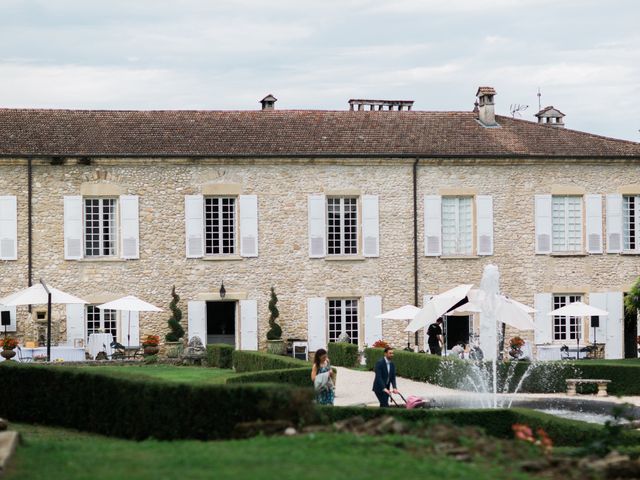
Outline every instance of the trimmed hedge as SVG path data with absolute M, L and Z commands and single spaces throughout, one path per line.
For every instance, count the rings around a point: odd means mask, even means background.
M 541 362 L 528 372 L 526 378 L 522 379 L 530 366 L 530 362 L 498 363 L 498 389 L 502 390 L 505 382 L 509 381 L 510 391 L 522 380 L 519 391 L 529 393 L 545 393 L 566 392 L 566 378 L 599 378 L 610 379 L 609 393 L 615 395 L 640 395 L 640 364 L 633 362 L 625 364 L 603 361 L 582 360 L 575 362 Z M 449 357 L 442 357 L 412 352 L 394 351 L 394 362 L 399 376 L 419 381 L 424 381 L 449 388 L 472 389 L 463 381 L 473 370 L 473 363 Z M 383 355 L 383 349 L 367 348 L 365 352 L 367 369 L 373 370 L 375 364 Z M 585 386 L 583 392 L 595 392 L 595 386 Z M 482 366 L 487 372 L 492 368 L 488 362 Z
M 207 346 L 207 354 L 208 366 L 213 367 L 227 369 L 231 369 L 233 365 L 232 356 L 234 349 L 233 345 L 223 344 L 213 344 Z
M 328 356 L 330 359 L 332 365 L 347 367 L 351 368 L 356 366 L 358 361 L 358 346 L 354 344 L 341 342 L 335 343 L 332 342 L 328 344 Z
M 289 357 L 253 351 L 246 351 L 234 350 L 232 355 L 233 363 L 233 367 L 238 373 L 249 372 L 253 372 L 267 370 L 274 370 L 300 368 L 310 366 L 309 362 Z
M 533 410 L 516 408 L 502 409 L 385 409 L 362 407 L 336 407 L 316 406 L 317 422 L 327 424 L 361 415 L 366 420 L 385 415 L 390 415 L 412 423 L 449 423 L 460 426 L 474 426 L 482 428 L 488 435 L 501 438 L 513 438 L 512 425 L 518 423 L 529 425 L 534 431 L 538 428 L 544 429 L 552 439 L 555 445 L 562 446 L 581 446 L 596 441 L 601 440 L 604 434 L 604 427 L 600 425 L 561 418 Z M 638 432 L 629 431 L 623 433 L 621 437 L 623 445 L 637 445 L 640 441 L 640 436 Z
M 250 383 L 281 383 L 305 387 L 312 387 L 311 374 L 311 368 L 307 367 L 301 368 L 294 368 L 242 373 L 229 378 L 226 382 L 227 384 Z
M 13 361 L 0 364 L 0 376 L 4 390 L 19 395 L 0 395 L 0 415 L 12 421 L 64 427 L 124 438 L 140 440 L 151 437 L 159 439 L 221 439 L 230 437 L 237 423 L 261 420 L 289 420 L 296 423 L 312 414 L 312 389 L 303 389 L 289 385 L 196 385 L 158 381 L 146 381 L 106 375 L 86 369 L 59 366 L 15 365 Z

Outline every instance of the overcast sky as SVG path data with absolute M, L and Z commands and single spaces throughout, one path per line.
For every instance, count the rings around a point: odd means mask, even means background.
M 538 107 L 537 88 L 542 90 L 542 106 L 553 105 L 565 113 L 567 127 L 640 142 L 640 2 L 636 0 L 291 0 L 100 0 L 0 0 L 0 107 L 39 107 L 101 109 L 257 109 L 259 100 L 269 92 L 277 96 L 279 109 L 346 109 L 348 98 L 412 99 L 417 110 L 471 110 L 478 85 L 492 86 L 497 90 L 496 107 L 498 114 L 510 115 L 510 104 L 528 105 L 521 118 L 533 120 Z

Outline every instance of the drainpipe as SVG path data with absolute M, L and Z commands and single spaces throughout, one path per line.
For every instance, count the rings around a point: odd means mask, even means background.
M 32 215 L 32 184 L 33 174 L 32 161 L 32 157 L 29 157 L 27 165 L 28 183 L 27 185 L 28 189 L 27 193 L 28 197 L 28 203 L 27 201 L 28 211 L 28 243 L 28 287 L 32 286 Z M 31 306 L 29 306 L 29 311 L 31 311 Z
M 414 267 L 414 305 L 418 307 L 418 233 L 417 210 L 417 169 L 419 158 L 416 158 L 413 164 L 412 174 L 413 188 L 413 233 Z M 418 345 L 418 332 L 415 332 L 415 345 Z

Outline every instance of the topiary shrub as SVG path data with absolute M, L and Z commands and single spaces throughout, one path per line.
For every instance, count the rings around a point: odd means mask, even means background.
M 352 368 L 357 365 L 358 357 L 358 346 L 350 343 L 342 343 L 340 342 L 336 343 L 330 342 L 328 345 L 328 355 L 332 365 Z
M 233 353 L 233 368 L 239 373 L 272 370 L 298 368 L 310 366 L 309 362 L 289 357 L 253 351 L 247 351 L 235 350 Z
M 280 326 L 276 321 L 279 316 L 279 311 L 277 307 L 278 298 L 272 285 L 270 300 L 268 306 L 270 312 L 269 323 L 270 328 L 267 334 L 267 340 L 280 340 L 282 336 L 282 330 Z
M 227 369 L 231 369 L 233 366 L 233 360 L 232 360 L 234 349 L 233 345 L 225 344 L 214 344 L 206 346 L 208 366 L 213 367 Z
M 182 315 L 182 311 L 177 305 L 180 300 L 180 298 L 176 292 L 174 284 L 171 291 L 172 299 L 169 305 L 172 314 L 168 321 L 171 331 L 165 335 L 165 340 L 169 342 L 176 342 L 185 336 L 185 332 L 181 324 Z

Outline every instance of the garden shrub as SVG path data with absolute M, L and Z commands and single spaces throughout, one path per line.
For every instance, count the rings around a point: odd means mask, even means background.
M 226 382 L 227 384 L 246 383 L 281 383 L 294 385 L 304 387 L 312 387 L 311 376 L 311 367 L 304 367 L 302 368 L 293 368 L 242 373 L 229 378 Z
M 234 347 L 228 344 L 212 344 L 206 346 L 207 352 L 207 356 L 208 366 L 213 367 L 227 369 L 231 369 L 233 365 L 232 358 Z
M 254 351 L 246 351 L 234 350 L 232 355 L 233 367 L 238 373 L 268 370 L 290 369 L 295 368 L 310 367 L 308 362 L 290 357 L 265 353 Z
M 339 342 L 337 343 L 328 343 L 328 355 L 332 365 L 352 368 L 356 366 L 358 361 L 358 346 L 350 343 Z
M 578 446 L 601 439 L 605 431 L 603 426 L 595 424 L 561 418 L 532 410 L 516 408 L 504 409 L 385 409 L 362 407 L 334 407 L 316 406 L 317 415 L 316 422 L 326 424 L 357 416 L 361 416 L 366 420 L 386 415 L 390 415 L 414 424 L 419 423 L 449 423 L 460 426 L 466 426 L 470 425 L 482 428 L 489 435 L 500 438 L 513 438 L 512 425 L 517 423 L 529 425 L 534 431 L 539 427 L 547 432 L 555 444 L 561 446 Z M 620 440 L 622 444 L 629 445 L 638 444 L 640 440 L 639 432 L 626 432 L 621 435 Z
M 290 385 L 197 385 L 159 381 L 147 381 L 103 374 L 87 369 L 59 366 L 11 365 L 15 362 L 6 362 L 0 368 L 3 388 L 12 392 L 27 392 L 17 401 L 14 395 L 0 396 L 0 416 L 15 422 L 22 422 L 71 428 L 106 435 L 139 440 L 151 437 L 159 439 L 221 439 L 230 437 L 237 423 L 261 420 L 289 420 L 295 423 L 312 413 L 312 389 L 303 389 Z

